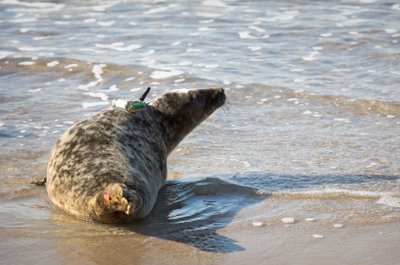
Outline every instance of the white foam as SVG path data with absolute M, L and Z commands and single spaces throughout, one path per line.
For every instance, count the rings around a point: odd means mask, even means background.
M 304 72 L 304 69 L 300 68 L 294 68 L 289 70 L 291 71 L 289 72 Z
M 8 57 L 13 54 L 12 52 L 4 51 L 0 51 L 0 59 L 2 59 Z
M 295 78 L 293 81 L 296 83 L 301 83 L 305 82 L 305 79 L 303 78 Z
M 139 91 L 143 89 L 143 87 L 139 87 L 137 88 L 133 88 L 128 91 L 133 92 Z
M 297 10 L 290 10 L 279 13 L 271 12 L 267 12 L 266 17 L 268 17 L 263 20 L 270 22 L 283 21 L 288 21 L 292 20 L 300 14 L 301 13 Z
M 113 25 L 116 21 L 112 20 L 114 21 L 101 21 L 97 22 L 97 26 L 98 25 L 102 27 L 109 27 Z
M 92 97 L 99 98 L 104 101 L 108 100 L 108 96 L 104 93 L 100 92 L 85 92 L 84 94 L 89 96 Z
M 57 11 L 63 9 L 65 5 L 63 4 L 58 4 L 47 2 L 28 2 L 16 0 L 4 0 L 0 3 L 4 4 L 21 6 L 26 7 L 33 8 L 35 9 L 24 9 L 24 11 L 31 12 L 44 12 Z
M 189 66 L 193 64 L 192 61 L 183 61 L 178 64 L 181 66 Z
M 54 24 L 57 25 L 69 25 L 70 23 L 70 21 L 55 21 Z
M 177 46 L 181 44 L 181 41 L 177 41 L 171 44 L 173 46 Z
M 257 31 L 259 33 L 264 33 L 265 31 L 266 30 L 256 26 L 250 26 L 247 28 Z
M 57 61 L 51 61 L 53 62 L 48 62 L 47 65 L 49 67 L 53 67 L 59 64 L 59 62 Z
M 253 223 L 252 221 L 252 225 L 256 227 L 260 227 L 263 226 L 263 222 L 258 221 L 254 221 Z
M 242 32 L 238 32 L 239 37 L 242 39 L 258 39 L 258 37 L 252 36 L 250 33 L 250 31 L 240 31 Z
M 126 78 L 124 81 L 128 82 L 136 79 L 136 77 L 128 77 L 130 78 Z
M 156 70 L 158 71 L 153 71 L 150 76 L 151 78 L 156 79 L 163 79 L 175 76 L 182 74 L 182 72 L 177 70 L 168 71 L 164 71 Z
M 144 14 L 154 14 L 163 12 L 168 10 L 169 8 L 169 6 L 165 6 L 167 7 L 162 7 L 154 8 L 144 12 Z
M 67 69 L 74 68 L 78 67 L 78 64 L 67 64 L 69 65 L 65 65 L 64 68 Z
M 33 40 L 42 40 L 50 38 L 50 36 L 36 36 L 38 37 L 34 37 Z
M 386 31 L 385 32 L 389 34 L 393 34 L 398 32 L 398 30 L 397 29 L 389 28 L 384 30 Z
M 99 102 L 84 102 L 83 101 L 82 106 L 84 109 L 100 106 L 109 105 L 109 102 L 107 101 L 101 101 Z
M 351 123 L 351 121 L 349 119 L 345 118 L 335 118 L 334 121 L 347 123 Z
M 43 89 L 41 88 L 38 88 L 34 89 L 29 89 L 28 91 L 31 93 L 36 93 L 41 91 Z
M 389 196 L 390 198 L 393 194 L 389 192 L 370 191 L 364 190 L 355 190 L 335 188 L 323 188 L 325 189 L 311 190 L 303 190 L 293 191 L 293 190 L 274 192 L 269 192 L 269 194 L 280 196 L 296 196 L 313 197 L 336 196 L 347 196 L 365 198 L 376 198 Z M 264 192 L 259 192 L 262 193 Z
M 142 46 L 137 44 L 133 44 L 126 46 L 122 46 L 118 43 L 114 43 L 112 44 L 95 44 L 96 47 L 101 48 L 110 49 L 118 51 L 131 51 L 136 50 L 141 48 Z
M 85 85 L 79 85 L 78 89 L 86 90 L 92 87 L 95 87 L 98 83 L 99 85 L 99 81 L 92 81 L 87 84 Z
M 318 59 L 319 58 L 317 58 L 320 53 L 317 51 L 312 51 L 306 56 L 305 56 L 301 58 L 305 61 L 314 61 Z
M 25 66 L 30 66 L 35 64 L 35 62 L 31 61 L 21 61 L 23 62 L 19 62 L 18 65 Z
M 214 7 L 227 7 L 227 4 L 225 2 L 218 0 L 206 0 L 201 3 L 204 5 Z
M 203 63 L 205 64 L 195 64 L 194 66 L 198 67 L 202 67 L 208 69 L 214 69 L 219 67 L 219 64 L 207 64 Z
M 15 23 L 27 23 L 36 21 L 38 19 L 35 17 L 23 17 L 21 18 L 10 20 L 10 22 Z
M 215 20 L 214 19 L 211 19 L 207 20 L 202 20 L 198 22 L 201 24 L 207 24 L 215 22 Z
M 384 196 L 383 196 L 376 202 L 379 204 L 381 204 L 393 207 L 400 207 L 400 198 L 386 195 Z
M 394 10 L 400 11 L 400 4 L 393 4 L 395 5 L 391 6 L 391 9 Z
M 364 19 L 348 19 L 336 24 L 336 26 L 341 27 L 352 27 L 362 25 L 368 23 L 368 21 Z
M 39 47 L 38 47 L 20 46 L 22 47 L 20 47 L 16 48 L 20 51 L 29 51 L 27 52 L 36 51 L 40 51 L 43 49 Z
M 142 54 L 144 55 L 151 55 L 155 53 L 155 50 L 153 49 L 151 49 L 146 52 Z
M 197 30 L 201 32 L 214 31 L 215 29 L 214 28 L 204 27 L 199 27 Z
M 109 8 L 117 4 L 119 2 L 117 1 L 113 2 L 106 4 L 93 6 L 90 8 L 94 11 L 100 12 L 104 12 Z
M 108 91 L 112 92 L 117 91 L 120 89 L 117 87 L 118 86 L 114 84 L 112 85 L 108 88 Z
M 334 35 L 331 33 L 321 33 L 320 36 L 324 38 L 332 37 Z
M 20 28 L 19 31 L 21 33 L 26 33 L 37 29 L 33 28 Z
M 185 51 L 188 53 L 199 53 L 203 51 L 202 49 L 190 48 L 189 48 Z
M 84 19 L 84 23 L 95 23 L 96 21 L 96 19 L 94 18 L 86 18 L 88 19 Z
M 252 51 L 255 52 L 255 51 L 259 51 L 263 48 L 260 46 L 248 46 L 247 48 Z
M 192 32 L 194 33 L 189 33 L 189 36 L 199 36 L 202 34 L 198 32 Z
M 281 219 L 281 223 L 282 222 L 286 224 L 291 224 L 295 223 L 295 218 L 293 217 L 285 217 Z
M 312 236 L 317 239 L 321 239 L 325 237 L 324 236 L 319 234 L 313 234 Z
M 174 80 L 174 83 L 180 83 L 185 81 L 185 78 L 180 78 L 182 79 L 178 79 Z

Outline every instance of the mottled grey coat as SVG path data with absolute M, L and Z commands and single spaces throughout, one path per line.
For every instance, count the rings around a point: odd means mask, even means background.
M 104 110 L 74 125 L 64 133 L 56 143 L 52 150 L 47 173 L 47 191 L 52 202 L 61 209 L 81 219 L 108 222 L 127 221 L 146 217 L 152 209 L 156 200 L 158 192 L 165 182 L 167 177 L 167 156 L 186 135 L 225 102 L 225 95 L 223 89 L 215 88 L 200 90 L 172 90 L 158 97 L 143 110 L 130 112 L 120 109 L 110 109 Z

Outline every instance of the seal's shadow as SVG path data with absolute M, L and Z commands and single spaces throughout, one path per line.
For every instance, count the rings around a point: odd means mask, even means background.
M 193 182 L 169 181 L 160 192 L 157 202 L 151 214 L 143 220 L 135 224 L 123 225 L 128 229 L 141 234 L 188 244 L 201 250 L 205 251 L 223 253 L 240 251 L 244 250 L 236 241 L 220 234 L 218 234 L 217 230 L 224 227 L 230 223 L 237 212 L 242 209 L 263 200 L 262 196 L 258 195 L 254 189 L 241 186 L 216 178 L 207 178 L 205 179 Z

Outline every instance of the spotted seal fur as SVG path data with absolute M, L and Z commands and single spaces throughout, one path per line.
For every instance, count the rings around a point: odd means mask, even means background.
M 172 90 L 163 94 L 155 99 L 143 110 L 131 112 L 121 109 L 109 109 L 101 111 L 88 118 L 76 123 L 63 134 L 52 149 L 47 171 L 47 192 L 52 202 L 62 210 L 81 219 L 110 223 L 133 220 L 146 217 L 152 210 L 159 190 L 165 184 L 167 176 L 167 157 L 183 138 L 225 102 L 225 94 L 223 88 L 213 88 L 209 89 Z

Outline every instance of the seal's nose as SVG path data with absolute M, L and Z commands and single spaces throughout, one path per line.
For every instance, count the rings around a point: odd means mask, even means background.
M 217 93 L 217 99 L 219 103 L 220 107 L 221 106 L 225 103 L 226 97 L 225 92 L 223 88 L 219 88 L 218 92 Z

